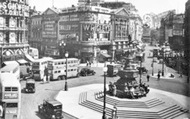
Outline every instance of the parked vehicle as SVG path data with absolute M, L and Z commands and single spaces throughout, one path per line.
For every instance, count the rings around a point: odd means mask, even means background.
M 137 67 L 137 69 L 139 70 L 139 74 L 141 70 L 142 73 L 148 73 L 148 70 L 144 67 Z
M 35 80 L 33 79 L 27 79 L 26 83 L 25 92 L 28 93 L 35 93 Z
M 43 104 L 40 104 L 38 107 L 39 113 L 45 117 L 47 119 L 63 119 L 62 105 L 59 101 L 55 100 L 44 100 Z
M 84 76 L 95 75 L 97 73 L 95 71 L 89 68 L 82 68 L 79 73 L 80 76 Z

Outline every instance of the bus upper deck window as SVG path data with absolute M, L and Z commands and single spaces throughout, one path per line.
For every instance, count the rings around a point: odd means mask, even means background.
M 12 91 L 18 91 L 18 88 L 16 87 L 12 87 Z
M 11 91 L 11 87 L 5 87 L 5 91 Z

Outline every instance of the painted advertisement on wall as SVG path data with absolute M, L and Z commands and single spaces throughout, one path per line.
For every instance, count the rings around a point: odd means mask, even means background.
M 25 2 L 21 0 L 18 2 L 0 2 L 0 9 L 1 7 L 0 11 L 0 15 L 4 15 L 17 16 L 23 16 L 28 17 L 29 15 L 29 7 L 26 3 L 25 5 Z
M 80 26 L 79 21 L 80 21 L 79 14 L 71 14 L 69 15 L 61 16 L 59 22 L 59 28 L 58 26 L 59 34 L 59 39 L 62 40 L 62 39 L 67 40 L 73 40 L 78 41 L 79 39 Z
M 57 37 L 56 26 L 56 21 L 52 20 L 48 20 L 50 21 L 43 21 L 42 33 L 42 37 L 45 38 L 56 38 Z

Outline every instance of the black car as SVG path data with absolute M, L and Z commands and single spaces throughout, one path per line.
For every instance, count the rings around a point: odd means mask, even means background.
M 137 69 L 139 70 L 139 74 L 141 70 L 142 73 L 148 73 L 148 70 L 144 67 L 137 67 Z
M 28 93 L 35 93 L 35 80 L 33 79 L 27 79 L 26 83 L 25 92 Z
M 82 68 L 80 72 L 79 73 L 80 76 L 84 76 L 95 75 L 96 72 L 94 70 L 87 68 Z

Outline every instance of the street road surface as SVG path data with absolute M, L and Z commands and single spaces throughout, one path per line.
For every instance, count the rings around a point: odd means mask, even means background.
M 21 115 L 21 119 L 46 119 L 39 115 L 38 112 L 38 105 L 42 103 L 44 99 L 54 99 L 54 97 L 60 90 L 64 89 L 64 82 L 63 80 L 61 81 L 51 81 L 53 82 L 43 84 L 42 82 L 36 82 L 36 92 L 33 94 L 28 94 L 22 93 Z M 188 92 L 190 92 L 189 87 L 189 86 L 185 81 L 184 79 L 180 78 L 173 79 L 167 80 L 162 79 L 164 80 L 157 81 L 156 78 L 152 78 L 151 77 L 150 82 L 146 82 L 146 75 L 142 75 L 142 81 L 147 83 L 150 87 L 167 91 L 184 95 L 189 95 Z M 103 68 L 97 67 L 92 67 L 96 72 L 97 73 L 93 76 L 81 77 L 68 79 L 68 87 L 70 88 L 83 85 L 98 83 L 103 84 Z M 154 47 L 147 46 L 145 51 L 146 55 L 146 58 L 144 63 L 143 64 L 149 71 L 150 72 L 147 72 L 151 74 L 152 68 L 151 66 L 152 58 L 147 58 L 150 52 L 149 50 L 153 48 Z M 107 84 L 111 81 L 113 82 L 120 78 L 118 77 L 107 77 Z M 161 70 L 161 64 L 159 64 L 155 63 L 154 67 L 155 69 L 155 74 L 160 68 Z M 168 71 L 173 73 L 176 77 L 180 74 L 177 74 L 174 70 L 169 68 Z M 22 88 L 26 87 L 25 86 L 25 81 L 21 81 Z M 70 119 L 67 117 L 63 118 L 66 119 Z M 138 80 L 140 78 L 137 78 L 137 82 Z M 63 104 L 63 108 L 64 110 L 64 106 Z

